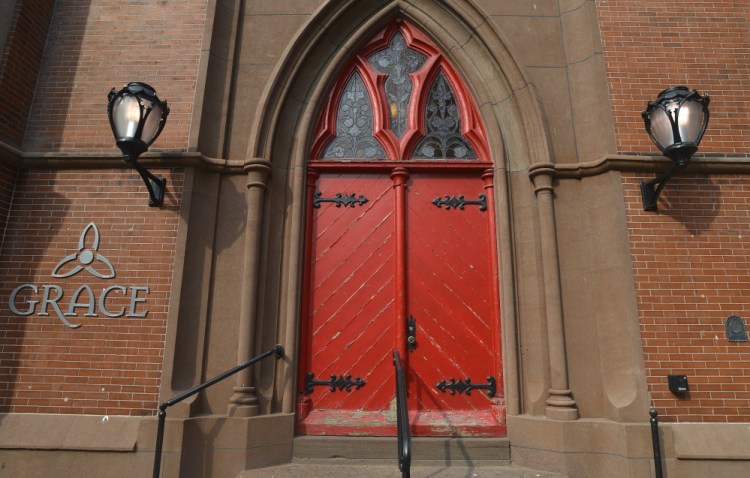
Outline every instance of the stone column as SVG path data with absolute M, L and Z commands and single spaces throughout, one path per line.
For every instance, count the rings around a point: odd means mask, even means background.
M 554 165 L 546 163 L 532 166 L 529 173 L 535 187 L 538 204 L 545 299 L 551 381 L 546 410 L 546 417 L 563 420 L 574 420 L 578 418 L 578 411 L 569 386 L 567 367 L 567 361 L 563 321 L 561 284 L 558 257 L 553 196 L 553 185 Z
M 245 164 L 245 171 L 247 175 L 247 217 L 245 231 L 245 248 L 243 268 L 242 289 L 238 338 L 238 365 L 252 359 L 255 353 L 254 348 L 256 333 L 257 298 L 259 275 L 261 233 L 263 220 L 264 197 L 271 168 L 270 162 L 261 158 L 254 158 Z M 258 398 L 253 383 L 253 367 L 237 372 L 233 396 L 231 398 L 228 412 L 229 416 L 253 416 L 258 414 L 259 410 Z

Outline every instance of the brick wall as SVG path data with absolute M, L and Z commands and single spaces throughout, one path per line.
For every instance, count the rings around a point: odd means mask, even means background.
M 750 178 L 739 175 L 700 176 L 688 173 L 674 178 L 664 190 L 659 213 L 642 211 L 639 182 L 652 179 L 655 174 L 622 173 L 648 386 L 654 406 L 667 421 L 722 422 L 750 422 L 750 344 L 728 341 L 724 322 L 733 314 L 750 321 Z M 640 112 L 662 89 L 681 84 L 711 95 L 711 122 L 700 149 L 703 154 L 741 156 L 750 155 L 750 8 L 749 2 L 687 1 L 680 2 L 631 0 L 596 0 L 614 115 L 618 149 L 620 153 L 659 152 L 645 133 Z M 682 398 L 668 391 L 667 374 L 687 374 L 692 392 Z
M 0 117 L 0 141 L 5 142 L 20 149 L 24 135 L 47 39 L 47 35 L 52 15 L 55 0 L 19 0 L 15 8 L 4 50 L 0 54 Z
M 0 412 L 135 415 L 153 415 L 158 398 L 183 178 L 182 170 L 154 171 L 168 178 L 165 207 L 150 209 L 143 182 L 133 170 L 21 170 L 16 179 L 12 168 L 0 170 L 0 187 L 15 188 L 12 200 L 0 201 L 0 223 L 5 231 L 0 264 Z M 207 0 L 171 0 L 167 2 L 122 2 L 115 0 L 21 0 L 18 30 L 29 37 L 11 31 L 3 87 L 0 99 L 0 114 L 10 111 L 20 116 L 12 121 L 0 116 L 0 139 L 27 152 L 117 152 L 106 116 L 108 90 L 134 80 L 151 84 L 172 108 L 167 126 L 151 151 L 187 150 L 207 14 Z M 94 223 L 100 238 L 99 248 L 94 247 L 95 229 L 88 224 Z M 11 72 L 13 58 L 24 71 Z
M 674 177 L 662 194 L 664 200 L 658 214 L 642 210 L 639 181 L 651 179 L 651 175 L 625 173 L 623 184 L 627 207 L 643 345 L 652 404 L 666 420 L 701 422 L 750 422 L 750 342 L 728 342 L 725 326 L 728 317 L 734 314 L 750 322 L 750 200 L 750 178 L 739 175 L 702 176 L 689 174 Z M 672 394 L 667 387 L 667 374 L 686 374 L 692 391 L 685 398 Z
M 157 403 L 163 357 L 167 310 L 172 277 L 183 173 L 179 170 L 154 172 L 168 178 L 165 207 L 149 208 L 145 187 L 137 174 L 127 170 L 76 171 L 72 170 L 21 170 L 0 260 L 0 299 L 0 412 L 19 412 L 119 415 L 153 415 Z M 75 301 L 74 316 L 59 317 L 52 303 L 42 304 L 45 286 L 59 286 L 64 295 L 56 302 L 64 315 L 68 311 L 76 290 L 86 286 Z M 14 301 L 16 310 L 26 315 L 14 314 L 9 304 L 12 291 L 23 283 L 35 286 L 23 289 Z M 79 241 L 91 221 L 98 227 L 100 242 L 96 249 L 93 228 L 84 235 L 84 250 L 79 250 Z M 65 278 L 52 277 L 53 270 L 63 276 L 77 268 L 81 269 Z M 56 289 L 48 288 L 48 299 L 57 297 Z M 112 265 L 111 269 L 93 254 L 103 256 Z M 105 296 L 102 311 L 101 292 L 113 287 Z M 148 287 L 148 292 L 142 289 L 134 291 L 133 287 Z M 87 266 L 106 278 L 97 277 Z M 81 327 L 69 328 L 64 321 Z M 113 268 L 116 277 L 107 278 Z
M 660 91 L 668 87 L 683 85 L 711 95 L 711 123 L 701 149 L 707 152 L 734 154 L 747 154 L 750 149 L 750 48 L 750 2 L 711 1 L 631 0 L 596 0 L 616 130 L 618 148 L 620 152 L 652 152 L 657 151 L 645 133 L 640 114 L 649 100 L 654 100 Z
M 57 0 L 55 14 L 50 27 L 50 40 L 48 44 L 23 148 L 28 151 L 116 151 L 106 115 L 107 94 L 112 87 L 120 88 L 127 82 L 142 81 L 155 88 L 160 98 L 169 101 L 171 112 L 166 128 L 151 150 L 184 150 L 188 148 L 188 138 L 206 18 L 206 0 L 186 0 L 123 2 L 116 0 Z

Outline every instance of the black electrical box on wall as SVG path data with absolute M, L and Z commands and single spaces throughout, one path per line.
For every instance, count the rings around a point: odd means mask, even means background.
M 685 394 L 689 392 L 688 379 L 686 375 L 668 375 L 668 381 L 669 389 L 672 393 L 677 394 Z

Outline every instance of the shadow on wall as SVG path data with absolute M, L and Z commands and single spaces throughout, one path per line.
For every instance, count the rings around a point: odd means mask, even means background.
M 223 253 L 229 249 L 244 251 L 244 243 L 238 240 L 244 237 L 247 217 L 247 202 L 244 189 L 226 176 L 197 171 L 193 191 L 187 190 L 186 194 L 192 194 L 189 216 L 182 219 L 188 224 L 182 283 L 173 285 L 180 288 L 179 320 L 174 347 L 173 367 L 170 385 L 172 392 L 178 393 L 188 389 L 237 364 L 236 342 L 230 348 L 217 342 L 221 337 L 237 339 L 236 312 L 242 290 L 241 264 L 236 264 L 236 254 L 229 254 L 235 263 L 225 265 Z M 227 379 L 200 395 L 201 409 L 210 413 L 212 408 L 206 399 L 218 390 L 228 393 L 227 398 L 232 394 L 232 379 Z M 211 340 L 217 340 L 216 347 L 211 347 Z
M 172 374 L 168 389 L 175 395 L 220 374 L 238 363 L 237 346 L 240 301 L 244 282 L 241 276 L 243 268 L 237 261 L 238 254 L 244 257 L 244 237 L 247 221 L 247 202 L 244 186 L 245 176 L 232 177 L 197 171 L 189 217 L 183 219 L 188 225 L 188 231 L 182 284 L 174 284 L 182 289 L 172 365 Z M 194 450 L 190 453 L 183 453 L 180 459 L 180 470 L 200 470 L 207 476 L 213 475 L 220 465 L 214 462 L 217 445 L 216 441 L 228 424 L 224 420 L 197 422 L 186 425 L 180 448 Z M 234 375 L 218 383 L 197 395 L 190 411 L 191 416 L 225 415 L 236 379 Z
M 15 148 L 21 149 L 37 85 L 54 8 L 55 0 L 26 1 L 20 0 L 6 0 L 0 3 L 0 91 L 11 92 L 0 96 L 0 141 L 5 142 Z
M 17 0 L 8 0 L 4 2 L 0 2 L 0 50 L 1 52 L 4 48 L 11 25 L 11 21 L 13 17 L 13 12 Z
M 0 259 L 0 296 L 3 300 L 0 304 L 0 413 L 39 411 L 37 403 L 50 398 L 65 387 L 65 375 L 57 364 L 65 360 L 55 348 L 76 330 L 64 326 L 53 311 L 45 318 L 39 317 L 37 313 L 21 316 L 10 312 L 9 299 L 13 289 L 23 284 L 49 284 L 55 266 L 54 257 L 58 260 L 63 257 L 54 245 L 59 235 L 64 234 L 71 201 L 54 190 L 54 171 L 32 177 L 29 170 L 20 170 L 17 180 L 12 205 L 9 214 Z M 69 405 L 60 401 L 54 413 L 58 413 Z M 61 246 L 75 249 L 76 244 L 62 241 Z M 19 308 L 29 310 L 28 304 Z
M 53 13 L 43 53 L 43 62 L 40 66 L 23 142 L 23 151 L 60 151 L 63 144 L 66 127 L 60 118 L 69 118 L 64 121 L 74 121 L 77 116 L 88 115 L 101 118 L 104 127 L 109 130 L 106 114 L 106 96 L 108 82 L 104 83 L 101 96 L 81 95 L 86 88 L 76 73 L 81 66 L 83 45 L 87 27 L 90 23 L 91 1 L 57 0 L 51 9 Z M 73 138 L 76 142 L 85 144 L 91 141 L 91 130 L 85 130 L 82 137 Z M 107 68 L 98 67 L 101 75 L 106 74 Z
M 665 187 L 658 201 L 659 213 L 671 217 L 682 225 L 690 234 L 697 236 L 710 229 L 717 217 L 722 206 L 721 189 L 714 178 L 706 176 L 688 175 L 674 177 Z

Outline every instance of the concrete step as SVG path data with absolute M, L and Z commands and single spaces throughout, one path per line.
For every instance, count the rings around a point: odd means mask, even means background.
M 327 464 L 292 463 L 287 465 L 243 471 L 237 478 L 392 478 L 401 478 L 403 474 L 399 471 L 395 462 L 391 465 L 351 464 L 352 460 L 333 459 Z M 411 466 L 410 478 L 567 478 L 567 475 L 522 468 L 511 465 L 501 466 L 421 466 Z
M 510 445 L 507 438 L 494 438 L 414 437 L 412 441 L 412 464 L 431 466 L 494 466 L 510 464 Z M 397 462 L 397 437 L 344 437 L 322 436 L 299 436 L 294 439 L 294 461 L 310 464 L 317 463 L 325 463 L 333 459 L 346 461 L 351 460 L 359 464 L 382 464 L 389 465 Z
M 285 465 L 244 471 L 235 478 L 401 478 L 402 474 L 397 465 L 397 437 L 359 437 L 299 436 L 294 439 L 293 462 Z M 415 437 L 412 443 L 412 457 L 411 478 L 567 478 L 566 475 L 518 467 L 510 464 L 510 442 L 504 438 L 427 438 Z

